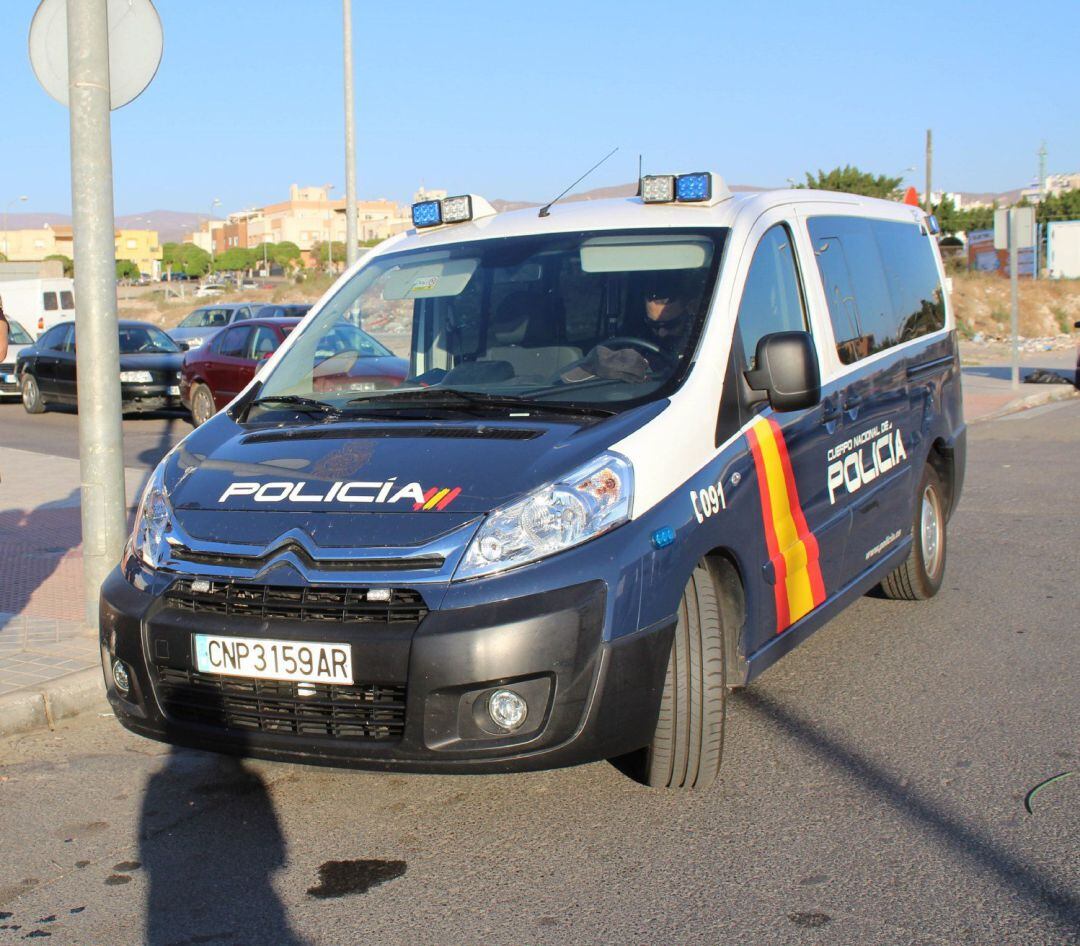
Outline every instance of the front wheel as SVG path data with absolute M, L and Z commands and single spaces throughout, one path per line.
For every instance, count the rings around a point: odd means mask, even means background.
M 702 562 L 695 569 L 683 593 L 668 665 L 656 730 L 650 745 L 620 762 L 620 768 L 649 787 L 683 789 L 706 789 L 716 780 L 721 761 L 726 709 L 725 663 L 723 621 L 716 583 L 708 566 Z
M 23 375 L 21 386 L 22 402 L 26 411 L 31 414 L 40 414 L 45 412 L 46 404 L 35 377 L 28 372 Z
M 200 426 L 210 420 L 216 412 L 216 407 L 212 393 L 206 385 L 199 383 L 194 386 L 191 397 L 191 413 L 193 422 L 196 427 Z
M 880 583 L 886 597 L 899 600 L 924 600 L 936 595 L 942 585 L 946 562 L 947 540 L 947 508 L 940 477 L 932 465 L 927 464 L 924 469 L 916 497 L 912 529 L 912 545 L 907 559 Z

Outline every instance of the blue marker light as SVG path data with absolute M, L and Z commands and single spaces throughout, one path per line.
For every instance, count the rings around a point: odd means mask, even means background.
M 440 200 L 433 200 L 412 204 L 412 219 L 415 227 L 420 228 L 438 225 L 442 223 Z
M 927 222 L 929 233 L 935 235 L 941 232 L 940 225 L 935 215 L 932 214 L 927 216 Z
M 711 175 L 705 172 L 680 175 L 676 180 L 676 197 L 677 201 L 689 202 L 708 201 L 711 197 Z
M 651 536 L 652 543 L 656 549 L 662 549 L 674 543 L 676 535 L 674 528 L 669 526 L 656 529 Z

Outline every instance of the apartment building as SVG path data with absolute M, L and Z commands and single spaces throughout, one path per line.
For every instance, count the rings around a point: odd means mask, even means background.
M 0 250 L 11 262 L 39 262 L 55 254 L 73 258 L 73 228 L 69 225 L 52 226 L 47 224 L 40 228 L 0 231 Z M 155 276 L 159 273 L 162 254 L 158 230 L 126 229 L 115 230 L 114 239 L 116 260 L 133 260 L 139 267 L 140 271 Z

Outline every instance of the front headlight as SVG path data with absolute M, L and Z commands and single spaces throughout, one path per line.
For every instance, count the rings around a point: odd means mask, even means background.
M 490 574 L 535 561 L 585 542 L 627 521 L 631 515 L 633 492 L 633 469 L 628 459 L 608 452 L 558 482 L 542 487 L 523 499 L 490 513 L 472 540 L 454 576 L 458 580 Z
M 124 371 L 120 373 L 120 379 L 122 383 L 141 384 L 147 384 L 152 383 L 153 379 L 151 372 L 147 371 Z
M 196 336 L 185 340 L 189 351 L 199 348 L 205 341 L 205 337 Z
M 163 480 L 164 462 L 155 469 L 146 486 L 136 517 L 130 542 L 132 550 L 144 564 L 155 569 L 167 563 L 170 557 L 168 537 L 172 530 L 172 511 Z

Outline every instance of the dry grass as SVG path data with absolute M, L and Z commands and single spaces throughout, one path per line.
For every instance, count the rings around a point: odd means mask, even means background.
M 1072 324 L 1080 319 L 1080 280 L 1040 280 L 1020 279 L 1018 290 L 1020 334 L 1031 339 L 1072 333 Z M 966 335 L 981 332 L 987 335 L 1002 335 L 1009 331 L 1011 304 L 1009 280 L 999 275 L 986 273 L 954 274 L 952 300 L 957 319 Z

